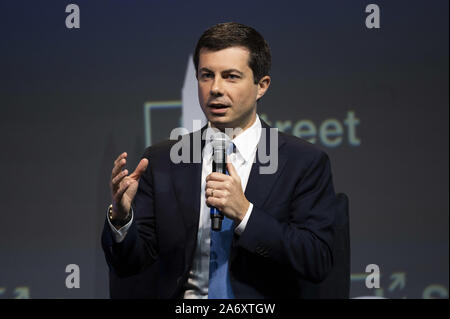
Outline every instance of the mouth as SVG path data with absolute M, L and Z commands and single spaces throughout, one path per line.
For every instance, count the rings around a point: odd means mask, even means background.
M 226 113 L 229 106 L 224 104 L 218 103 L 212 103 L 208 104 L 208 107 L 212 113 L 217 114 L 222 114 Z

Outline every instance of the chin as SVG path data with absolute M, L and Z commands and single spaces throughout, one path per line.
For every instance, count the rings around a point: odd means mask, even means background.
M 228 124 L 229 122 L 225 120 L 219 119 L 217 117 L 213 117 L 208 120 L 214 125 L 218 125 L 223 126 Z
M 209 121 L 210 121 L 212 125 L 220 129 L 231 128 L 232 128 L 232 124 L 228 121 L 224 119 L 211 118 Z

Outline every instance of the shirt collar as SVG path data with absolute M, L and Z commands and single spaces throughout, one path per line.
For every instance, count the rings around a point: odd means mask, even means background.
M 243 131 L 238 135 L 232 141 L 236 147 L 237 153 L 240 153 L 245 162 L 253 160 L 252 156 L 253 156 L 259 142 L 261 134 L 262 128 L 261 122 L 259 117 L 256 113 L 256 118 L 253 124 L 248 128 Z M 212 127 L 209 121 L 208 123 L 208 127 Z
M 261 134 L 261 123 L 259 118 L 256 114 L 256 118 L 252 126 L 245 130 L 232 140 L 235 145 L 238 152 L 242 155 L 243 159 L 247 162 L 253 160 L 252 156 L 253 156 L 259 142 Z

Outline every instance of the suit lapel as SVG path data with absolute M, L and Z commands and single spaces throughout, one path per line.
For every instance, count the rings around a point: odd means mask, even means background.
M 175 164 L 171 162 L 172 179 L 176 198 L 178 202 L 178 207 L 185 226 L 186 235 L 185 258 L 185 266 L 189 267 L 195 250 L 200 214 L 201 177 L 202 171 L 202 158 L 201 154 L 197 154 L 197 162 L 194 162 L 194 143 L 199 143 L 201 151 L 206 143 L 201 138 L 203 132 L 207 126 L 204 126 L 201 130 L 190 134 L 189 137 L 189 146 L 185 148 L 190 150 L 190 163 L 181 163 Z
M 263 164 L 260 157 L 260 151 L 265 149 L 266 155 L 270 149 L 270 131 L 271 127 L 266 124 L 262 119 L 261 121 L 262 127 L 263 129 L 261 134 L 261 138 L 258 144 L 258 150 L 256 156 L 256 160 L 253 164 L 251 170 L 245 192 L 246 197 L 254 206 L 263 209 L 276 182 L 279 177 L 284 166 L 286 164 L 287 158 L 281 151 L 281 149 L 285 143 L 284 139 L 282 135 L 277 134 L 278 144 L 277 154 L 271 156 L 278 156 L 278 166 L 274 174 L 261 174 L 260 169 L 263 166 L 271 163 Z M 233 239 L 232 248 L 230 255 L 230 259 L 229 268 L 238 254 L 238 250 L 234 249 L 237 244 L 238 237 L 236 235 Z M 252 214 L 256 213 L 254 209 Z M 262 137 L 264 133 L 265 139 Z
M 272 189 L 282 170 L 287 160 L 280 150 L 285 142 L 283 138 L 277 133 L 278 143 L 278 154 L 273 154 L 270 156 L 278 156 L 278 166 L 276 172 L 272 174 L 261 174 L 260 169 L 261 167 L 269 164 L 262 164 L 259 152 L 265 149 L 266 155 L 271 150 L 270 145 L 270 129 L 274 129 L 261 120 L 262 128 L 261 138 L 258 144 L 258 150 L 256 156 L 256 162 L 253 163 L 249 177 L 245 193 L 246 198 L 255 206 L 259 207 L 263 207 L 270 194 Z M 263 138 L 263 134 L 265 135 L 265 139 Z

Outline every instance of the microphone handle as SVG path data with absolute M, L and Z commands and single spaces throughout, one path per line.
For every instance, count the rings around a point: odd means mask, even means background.
M 222 221 L 224 217 L 224 215 L 217 208 L 213 207 L 210 208 L 211 227 L 213 231 L 221 231 L 222 225 Z M 225 174 L 227 174 L 226 167 L 226 163 L 225 158 L 226 154 L 225 152 L 225 148 L 223 148 L 223 153 L 221 157 L 223 161 L 224 162 L 216 163 L 213 158 L 212 168 L 213 172 L 219 172 Z

